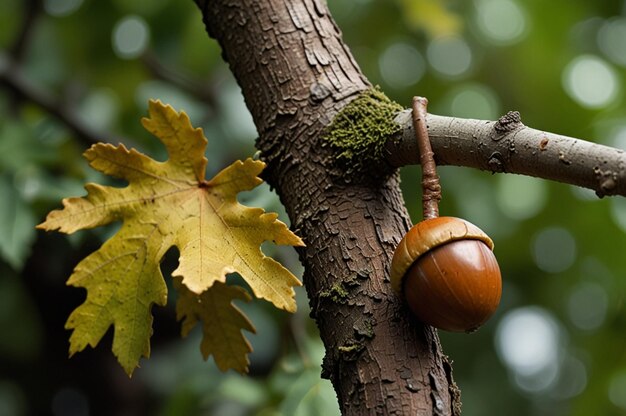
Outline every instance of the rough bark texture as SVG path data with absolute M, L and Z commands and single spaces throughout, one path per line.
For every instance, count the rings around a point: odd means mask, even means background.
M 370 86 L 342 41 L 340 32 L 322 0 L 196 0 L 209 33 L 222 45 L 223 54 L 240 85 L 259 132 L 258 146 L 268 166 L 264 177 L 278 192 L 295 229 L 308 245 L 299 253 L 306 270 L 304 277 L 313 316 L 317 321 L 326 350 L 322 374 L 333 382 L 343 414 L 351 415 L 390 414 L 450 415 L 459 413 L 459 394 L 451 376 L 451 368 L 441 350 L 436 331 L 411 320 L 409 312 L 392 292 L 388 278 L 388 267 L 394 248 L 411 224 L 399 189 L 397 172 L 381 164 L 375 171 L 342 169 L 331 146 L 326 146 L 322 138 L 324 130 L 337 112 Z

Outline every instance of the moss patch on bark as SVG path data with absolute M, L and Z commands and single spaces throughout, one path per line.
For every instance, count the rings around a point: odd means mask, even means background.
M 354 170 L 359 170 L 374 165 L 378 165 L 384 157 L 384 149 L 386 141 L 392 136 L 400 131 L 401 127 L 393 121 L 397 113 L 403 110 L 402 106 L 389 99 L 377 86 L 362 93 L 337 114 L 328 128 L 324 138 L 325 142 L 337 151 L 337 161 Z

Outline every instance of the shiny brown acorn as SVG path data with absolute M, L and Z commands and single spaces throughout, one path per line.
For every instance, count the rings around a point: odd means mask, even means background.
M 444 330 L 458 332 L 471 332 L 477 329 L 491 317 L 497 308 L 501 297 L 502 286 L 500 270 L 493 252 L 493 242 L 485 233 L 476 226 L 462 219 L 451 217 L 436 217 L 427 219 L 413 226 L 400 242 L 394 253 L 391 266 L 391 284 L 395 291 L 403 295 L 412 311 L 422 322 Z

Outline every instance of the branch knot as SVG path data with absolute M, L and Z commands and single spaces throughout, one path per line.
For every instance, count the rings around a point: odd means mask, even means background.
M 521 121 L 521 114 L 517 111 L 509 111 L 504 115 L 499 118 L 495 123 L 494 128 L 497 133 L 496 137 L 494 137 L 494 140 L 499 140 L 503 137 L 508 133 L 523 127 L 523 123 Z

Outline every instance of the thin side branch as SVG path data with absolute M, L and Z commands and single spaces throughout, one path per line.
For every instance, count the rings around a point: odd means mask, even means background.
M 425 220 L 439 217 L 439 209 L 438 205 L 441 198 L 441 189 L 439 177 L 436 170 L 436 166 L 426 124 L 428 99 L 422 97 L 413 97 L 412 116 L 413 126 L 416 133 L 417 142 L 420 155 L 420 163 L 422 167 L 422 196 L 423 218 Z
M 21 18 L 13 43 L 8 48 L 8 53 L 11 57 L 14 65 L 20 65 L 27 52 L 37 20 L 42 11 L 42 0 L 26 0 L 23 4 L 24 9 Z M 16 116 L 23 99 L 19 94 L 11 91 L 9 95 L 9 100 L 8 111 L 12 116 Z
M 185 92 L 196 97 L 209 107 L 213 111 L 218 107 L 216 95 L 215 86 L 203 80 L 193 78 L 193 77 L 183 73 L 182 71 L 165 66 L 151 50 L 140 57 L 141 61 L 154 77 L 160 79 L 176 86 Z
M 578 139 L 538 130 L 523 125 L 518 112 L 510 112 L 496 121 L 464 119 L 427 114 L 428 131 L 437 164 L 470 167 L 495 173 L 503 172 L 520 174 L 557 181 L 587 188 L 594 190 L 599 197 L 610 195 L 619 195 L 626 196 L 626 154 L 624 150 L 609 147 Z M 399 113 L 395 120 L 403 127 L 401 133 L 387 144 L 387 160 L 393 166 L 397 167 L 419 163 L 419 156 L 410 109 Z
M 34 24 L 42 10 L 42 0 L 28 0 L 24 2 L 24 10 L 20 24 L 14 41 L 9 51 L 11 55 L 16 62 L 21 62 L 23 57 L 26 52 L 29 41 L 36 25 Z

